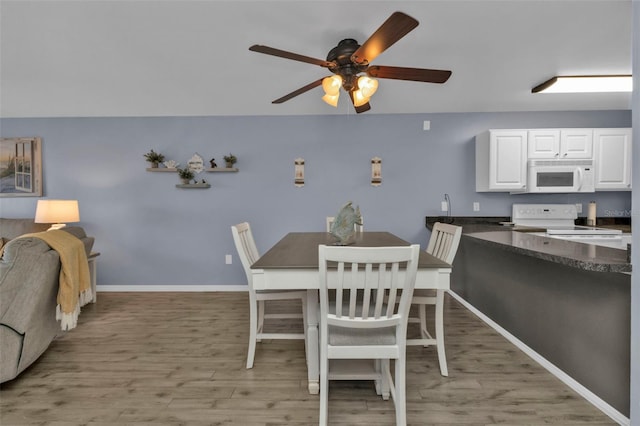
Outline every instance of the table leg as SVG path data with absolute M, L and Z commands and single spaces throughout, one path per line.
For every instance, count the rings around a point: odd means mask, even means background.
M 318 297 L 318 290 L 314 289 L 308 289 L 307 294 L 307 350 L 308 384 L 309 394 L 319 394 L 319 329 L 318 306 L 319 302 Z

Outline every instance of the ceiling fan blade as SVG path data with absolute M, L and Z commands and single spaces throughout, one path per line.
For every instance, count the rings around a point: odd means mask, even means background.
M 296 90 L 276 100 L 272 101 L 273 104 L 279 104 L 289 100 L 316 87 L 321 86 L 322 82 L 325 77 L 323 77 Z
M 292 60 L 318 65 L 322 67 L 329 68 L 336 65 L 332 62 L 328 62 L 328 61 L 310 57 L 286 51 L 262 45 L 253 45 L 248 49 L 251 51 L 279 57 Z
M 370 63 L 380 54 L 403 37 L 412 30 L 419 25 L 417 20 L 401 12 L 394 12 L 351 56 L 351 60 L 358 64 Z
M 367 111 L 371 109 L 370 103 L 368 102 L 360 106 L 355 106 L 353 92 L 348 92 L 348 93 L 354 107 L 355 111 L 359 114 Z
M 389 79 L 406 80 L 422 82 L 439 83 L 443 83 L 448 80 L 452 73 L 450 70 L 440 70 L 416 68 L 385 66 L 369 66 L 366 71 L 370 77 Z

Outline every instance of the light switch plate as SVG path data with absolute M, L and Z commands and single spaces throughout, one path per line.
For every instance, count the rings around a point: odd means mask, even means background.
M 473 211 L 480 211 L 480 206 L 479 202 L 474 202 L 473 205 Z
M 232 264 L 232 256 L 231 254 L 227 254 L 225 257 L 225 264 L 229 265 Z

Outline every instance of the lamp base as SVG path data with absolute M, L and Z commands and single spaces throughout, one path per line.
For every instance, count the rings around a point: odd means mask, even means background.
M 50 228 L 47 231 L 62 229 L 62 228 L 66 227 L 66 224 L 62 223 L 58 223 L 60 224 L 52 224 Z

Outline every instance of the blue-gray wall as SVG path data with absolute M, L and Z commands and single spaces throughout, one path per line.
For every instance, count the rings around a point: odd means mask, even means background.
M 246 282 L 232 242 L 230 226 L 241 221 L 251 222 L 259 249 L 263 252 L 289 231 L 325 230 L 325 216 L 335 214 L 344 202 L 350 200 L 361 207 L 366 230 L 388 230 L 409 241 L 425 244 L 428 238 L 423 216 L 439 214 L 444 192 L 450 195 L 453 215 L 510 216 L 513 202 L 585 203 L 597 200 L 599 217 L 610 211 L 631 211 L 631 193 L 625 192 L 586 194 L 522 195 L 475 193 L 474 135 L 491 128 L 590 127 L 631 127 L 631 111 L 586 111 L 574 112 L 476 113 L 412 115 L 375 115 L 263 117 L 80 118 L 0 119 L 1 137 L 40 136 L 43 140 L 44 186 L 46 198 L 79 199 L 83 227 L 96 238 L 95 250 L 99 251 L 98 285 L 234 285 Z M 212 183 L 211 189 L 176 189 L 177 174 L 147 172 L 143 154 L 152 148 L 183 164 L 197 151 L 207 162 L 213 156 L 221 166 L 223 155 L 232 151 L 238 158 L 239 173 L 203 173 L 197 177 Z M 1 217 L 34 217 L 36 198 L 1 198 Z M 294 158 L 303 157 L 306 162 L 306 185 L 300 189 L 293 185 Z M 370 159 L 375 156 L 382 157 L 382 187 L 370 186 Z M 225 254 L 234 254 L 234 265 L 224 265 Z M 480 202 L 481 212 L 472 212 L 472 202 Z M 423 131 L 423 120 L 431 120 L 431 130 Z

